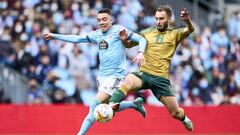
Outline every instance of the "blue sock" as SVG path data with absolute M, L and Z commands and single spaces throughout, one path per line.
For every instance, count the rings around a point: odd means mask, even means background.
M 120 105 L 118 111 L 118 112 L 124 110 L 128 108 L 133 108 L 133 109 L 137 107 L 135 103 L 132 101 L 123 101 L 119 103 L 121 104 Z
M 93 103 L 89 106 L 89 112 L 87 116 L 85 118 L 83 122 L 80 130 L 77 135 L 85 135 L 88 130 L 93 124 L 95 121 L 94 115 L 94 111 L 95 107 L 101 103 L 99 100 L 95 99 L 94 99 Z

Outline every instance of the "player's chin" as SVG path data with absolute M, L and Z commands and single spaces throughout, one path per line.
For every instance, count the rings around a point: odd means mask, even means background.
M 161 26 L 159 26 L 156 28 L 160 31 L 163 31 L 165 29 Z
M 101 32 L 106 32 L 108 30 L 104 29 L 100 29 L 103 31 Z
M 163 27 L 163 25 L 158 24 L 157 27 L 158 29 L 162 29 Z
M 104 32 L 108 30 L 108 28 L 106 27 L 100 27 L 100 29 Z

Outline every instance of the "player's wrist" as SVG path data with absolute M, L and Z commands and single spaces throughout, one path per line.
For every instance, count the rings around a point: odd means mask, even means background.
M 124 43 L 128 43 L 132 41 L 127 38 L 121 38 L 121 41 Z
M 190 32 L 193 32 L 194 30 L 193 24 L 192 24 L 190 19 L 189 19 L 185 21 L 185 23 L 187 27 Z
M 184 19 L 184 22 L 187 24 L 191 24 L 191 21 L 189 17 L 188 19 Z
M 53 33 L 51 33 L 51 37 L 54 39 L 55 39 L 57 35 Z
M 141 44 L 138 51 L 138 53 L 144 53 L 145 51 L 145 46 L 141 46 Z

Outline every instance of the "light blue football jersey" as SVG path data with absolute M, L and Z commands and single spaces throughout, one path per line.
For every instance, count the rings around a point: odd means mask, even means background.
M 123 78 L 126 74 L 125 70 L 126 60 L 126 55 L 125 48 L 120 38 L 119 33 L 120 30 L 125 29 L 128 35 L 128 39 L 133 40 L 131 41 L 139 42 L 139 45 L 146 46 L 146 41 L 144 38 L 137 34 L 127 29 L 120 25 L 113 25 L 108 31 L 104 32 L 103 32 L 99 29 L 95 31 L 90 32 L 87 36 L 64 35 L 54 34 L 54 38 L 69 42 L 82 43 L 91 42 L 89 43 L 97 44 L 99 48 L 99 62 L 100 60 L 99 75 L 102 76 L 115 76 Z
M 113 25 L 108 31 L 103 33 L 100 29 L 90 33 L 89 35 L 88 33 L 88 37 L 90 41 L 90 42 L 95 43 L 98 45 L 99 49 L 99 62 L 100 60 L 99 75 L 102 76 L 108 76 L 110 75 L 122 77 L 125 75 L 126 55 L 125 48 L 120 39 L 119 34 L 121 27 L 120 25 Z M 131 34 L 129 33 L 131 32 L 127 31 L 128 34 Z

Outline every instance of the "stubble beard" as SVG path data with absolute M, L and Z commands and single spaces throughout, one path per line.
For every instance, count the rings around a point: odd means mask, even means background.
M 157 27 L 158 31 L 162 32 L 166 31 L 166 30 L 168 27 L 168 23 L 164 24 L 163 23 L 162 27 L 159 25 L 157 25 Z

